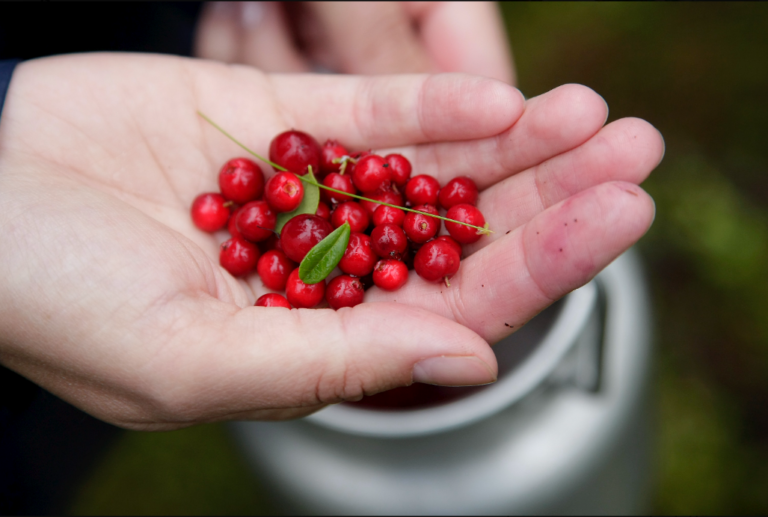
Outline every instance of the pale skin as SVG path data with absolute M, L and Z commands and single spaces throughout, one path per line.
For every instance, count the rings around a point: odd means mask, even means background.
M 418 381 L 451 385 L 493 383 L 498 369 L 491 346 L 559 298 L 588 281 L 647 231 L 654 217 L 653 200 L 638 186 L 663 157 L 663 139 L 651 125 L 639 119 L 622 119 L 603 127 L 608 111 L 603 99 L 585 86 L 567 85 L 526 101 L 515 88 L 494 80 L 459 74 L 364 77 L 317 75 L 268 75 L 249 67 L 180 58 L 123 54 L 86 54 L 32 60 L 19 65 L 12 79 L 0 126 L 0 241 L 0 359 L 3 364 L 92 415 L 128 429 L 164 430 L 229 419 L 283 419 L 305 415 L 331 404 Z M 266 155 L 271 137 L 290 128 L 301 128 L 322 141 L 334 137 L 352 149 L 399 150 L 412 160 L 415 171 L 435 175 L 441 184 L 458 175 L 470 175 L 481 189 L 479 205 L 494 232 L 471 247 L 451 285 L 427 284 L 412 272 L 405 287 L 393 294 L 370 290 L 363 305 L 337 311 L 252 307 L 257 297 L 266 292 L 257 276 L 236 280 L 218 265 L 218 247 L 226 233 L 206 234 L 193 226 L 188 209 L 197 194 L 217 190 L 217 171 L 225 161 L 245 153 L 198 117 L 199 109 L 257 152 Z

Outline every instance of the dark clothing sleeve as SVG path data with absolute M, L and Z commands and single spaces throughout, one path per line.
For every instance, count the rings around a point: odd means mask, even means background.
M 11 77 L 14 70 L 19 61 L 14 59 L 15 60 L 0 60 L 0 117 L 1 117 L 8 88 L 10 84 Z

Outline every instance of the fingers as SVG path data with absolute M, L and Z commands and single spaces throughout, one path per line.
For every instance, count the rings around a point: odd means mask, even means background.
M 344 310 L 292 310 L 250 307 L 233 311 L 230 306 L 214 300 L 176 300 L 170 311 L 192 319 L 190 327 L 182 327 L 153 361 L 151 389 L 160 401 L 158 414 L 148 416 L 154 422 L 183 423 L 251 416 L 280 418 L 313 411 L 325 404 L 358 399 L 365 395 L 416 382 L 446 385 L 484 384 L 494 381 L 498 372 L 495 357 L 487 343 L 471 330 L 427 311 L 395 303 L 367 304 Z
M 506 33 L 497 5 L 493 2 L 404 2 L 404 8 L 417 21 L 422 44 L 440 71 L 453 72 L 461 72 L 489 77 L 515 85 L 515 77 L 512 60 Z
M 386 293 L 375 288 L 366 293 L 366 302 L 391 301 L 427 308 L 438 314 L 468 327 L 490 342 L 497 341 L 515 330 L 560 297 L 583 285 L 639 239 L 649 228 L 655 213 L 653 201 L 643 190 L 631 183 L 613 182 L 602 184 L 579 193 L 542 212 L 525 225 L 517 228 L 464 260 L 459 271 L 450 281 L 450 286 L 425 282 L 412 272 L 406 287 L 395 293 Z

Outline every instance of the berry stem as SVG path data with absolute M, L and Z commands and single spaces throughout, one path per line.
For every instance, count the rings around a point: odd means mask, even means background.
M 375 200 L 354 194 L 332 188 L 306 178 L 301 175 L 293 173 L 303 182 L 350 197 L 375 203 L 410 212 L 416 213 L 467 226 L 477 229 L 479 234 L 484 234 L 495 233 L 489 227 L 488 223 L 483 227 L 473 225 L 438 215 L 424 212 Z M 198 110 L 197 114 L 239 146 L 258 159 L 270 165 L 275 169 L 286 172 L 292 172 L 277 164 L 259 155 L 240 142 L 208 117 Z

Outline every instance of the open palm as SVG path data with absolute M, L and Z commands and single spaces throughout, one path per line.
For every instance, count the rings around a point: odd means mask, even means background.
M 250 68 L 150 55 L 86 54 L 34 60 L 19 66 L 11 83 L 0 128 L 0 257 L 4 279 L 0 285 L 0 358 L 3 363 L 91 414 L 121 426 L 138 429 L 167 429 L 223 419 L 275 419 L 301 416 L 328 404 L 416 382 L 462 385 L 494 381 L 497 363 L 488 344 L 499 340 L 561 296 L 582 285 L 642 236 L 653 220 L 653 202 L 637 185 L 655 168 L 664 150 L 659 133 L 637 118 L 620 120 L 602 128 L 608 112 L 602 99 L 586 87 L 568 85 L 526 102 L 512 86 L 466 75 L 354 77 L 304 75 L 268 76 Z M 495 233 L 472 246 L 450 288 L 426 283 L 414 275 L 396 294 L 370 289 L 363 305 L 338 311 L 252 307 L 264 290 L 258 277 L 234 279 L 218 265 L 218 244 L 224 237 L 202 233 L 192 225 L 188 208 L 197 193 L 215 191 L 218 167 L 243 152 L 202 120 L 195 111 L 203 111 L 253 149 L 265 155 L 272 136 L 293 127 L 322 139 L 335 138 L 352 149 L 398 150 L 411 159 L 415 172 L 436 175 L 442 184 L 456 175 L 472 175 L 481 190 L 479 205 Z

